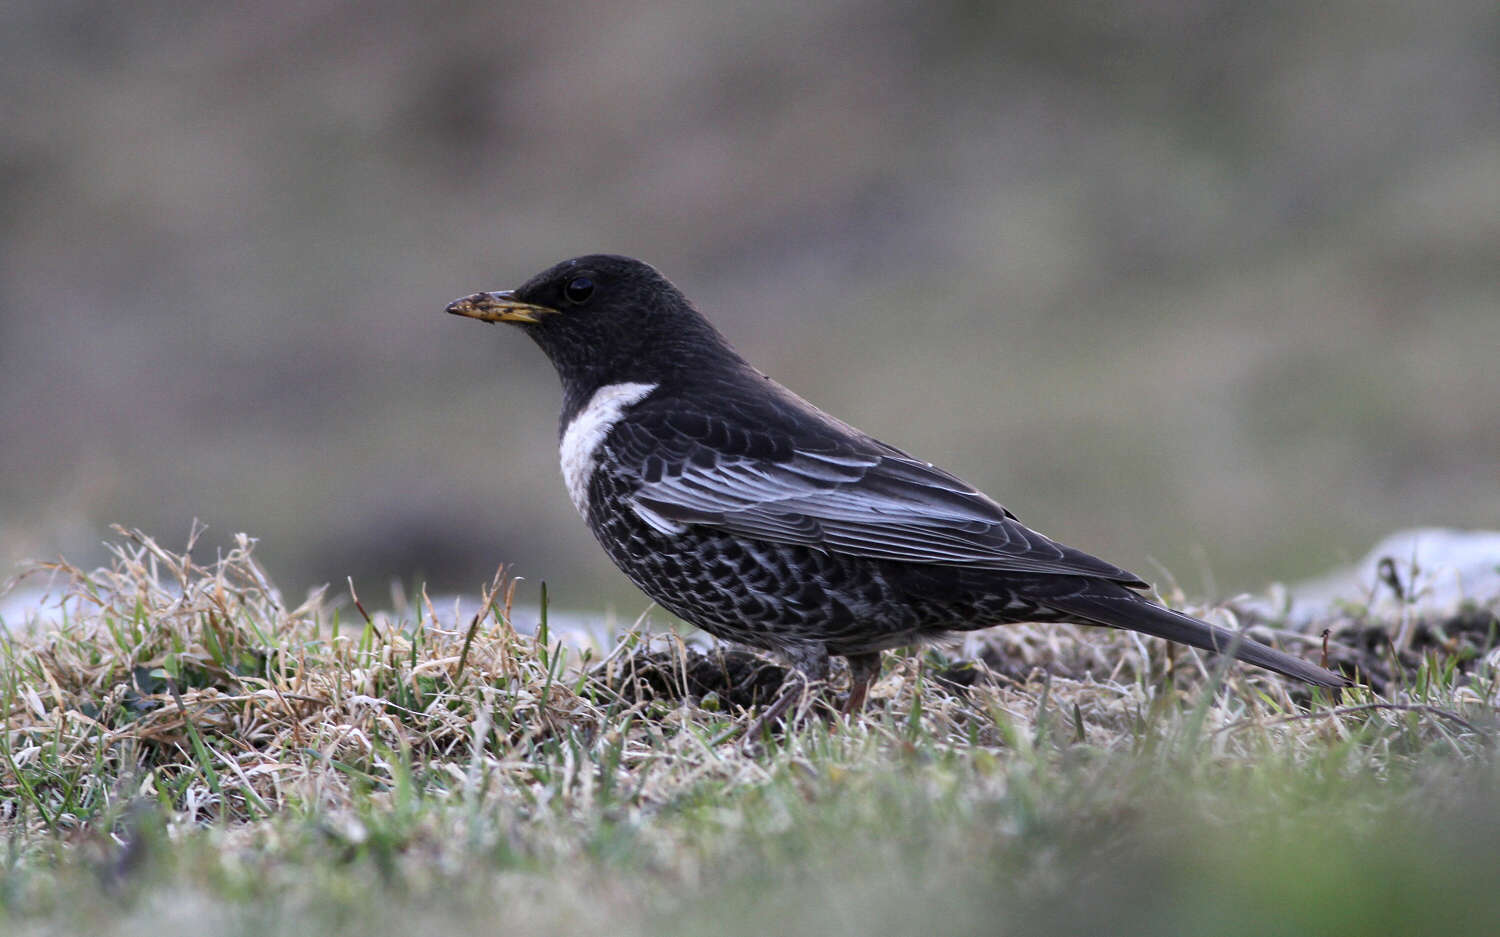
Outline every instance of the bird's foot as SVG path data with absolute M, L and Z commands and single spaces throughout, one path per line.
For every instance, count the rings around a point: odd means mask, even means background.
M 756 744 L 779 723 L 795 726 L 801 723 L 820 701 L 827 684 L 825 680 L 809 678 L 797 669 L 790 669 L 780 691 L 764 712 L 750 724 L 746 730 L 745 737 L 748 744 Z
M 780 722 L 790 727 L 800 725 L 809 714 L 816 712 L 831 720 L 838 711 L 847 718 L 863 711 L 871 684 L 878 678 L 881 666 L 881 656 L 879 651 L 848 656 L 851 681 L 850 690 L 842 705 L 836 711 L 827 697 L 828 686 L 826 654 L 812 661 L 796 661 L 789 670 L 779 693 L 764 712 L 745 730 L 746 743 L 754 745 Z M 807 676 L 808 671 L 797 663 L 812 664 L 812 672 L 821 675 L 813 677 Z

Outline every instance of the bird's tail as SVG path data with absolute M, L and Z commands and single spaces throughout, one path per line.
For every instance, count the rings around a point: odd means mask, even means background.
M 1077 616 L 1080 621 L 1140 632 L 1213 652 L 1232 652 L 1237 659 L 1314 685 L 1328 687 L 1346 687 L 1355 685 L 1351 680 L 1323 668 L 1271 648 L 1245 636 L 1155 604 L 1121 587 L 1119 596 L 1094 594 L 1074 596 L 1047 601 L 1050 608 Z

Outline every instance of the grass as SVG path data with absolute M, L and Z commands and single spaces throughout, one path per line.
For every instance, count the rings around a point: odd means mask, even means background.
M 210 565 L 123 530 L 108 567 L 88 572 L 60 562 L 46 567 L 66 613 L 57 623 L 13 629 L 0 645 L 0 824 L 0 929 L 12 934 L 517 932 L 526 934 L 997 933 L 1225 934 L 1446 932 L 1500 914 L 1492 877 L 1500 836 L 1493 740 L 1498 720 L 1494 626 L 1433 639 L 1418 658 L 1389 656 L 1380 696 L 1362 689 L 1334 699 L 1240 666 L 1228 667 L 1133 636 L 1053 626 L 995 629 L 979 650 L 1012 674 L 956 667 L 950 655 L 932 650 L 893 656 L 863 718 L 811 717 L 785 733 L 749 740 L 734 737 L 751 719 L 735 705 L 739 671 L 725 664 L 718 692 L 683 692 L 698 658 L 673 639 L 628 634 L 612 649 L 584 653 L 509 626 L 510 583 L 498 573 L 475 620 L 446 625 L 424 596 L 422 619 L 403 621 L 314 597 L 292 608 L 266 579 L 246 539 Z M 1382 623 L 1344 621 L 1333 635 L 1335 658 Z

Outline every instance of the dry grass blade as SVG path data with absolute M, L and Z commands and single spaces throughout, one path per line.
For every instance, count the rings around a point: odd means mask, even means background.
M 166 549 L 143 532 L 122 530 L 108 567 L 86 572 L 61 561 L 37 569 L 55 578 L 66 615 L 19 629 L 0 645 L 0 708 L 7 722 L 0 744 L 0 788 L 15 792 L 16 815 L 31 832 L 113 826 L 124 803 L 145 793 L 186 821 L 248 822 L 287 809 L 325 817 L 428 797 L 586 813 L 603 801 L 626 796 L 635 808 L 674 801 L 704 783 L 762 783 L 778 764 L 855 765 L 879 751 L 1009 751 L 1019 756 L 1078 744 L 1109 753 L 1201 748 L 1217 758 L 1250 759 L 1272 747 L 1293 757 L 1313 757 L 1329 736 L 1351 737 L 1378 701 L 1357 697 L 1337 711 L 1273 676 L 1235 667 L 1220 687 L 1196 654 L 1173 654 L 1132 634 L 1050 625 L 996 629 L 966 647 L 967 661 L 938 650 L 892 657 L 872 690 L 870 711 L 855 720 L 805 718 L 767 750 L 729 744 L 783 686 L 783 668 L 756 655 L 732 649 L 693 651 L 671 635 L 651 639 L 634 630 L 591 667 L 588 657 L 515 630 L 508 619 L 515 583 L 498 570 L 466 628 L 443 627 L 424 592 L 416 622 L 370 612 L 355 600 L 362 622 L 348 630 L 318 592 L 290 609 L 253 557 L 254 541 L 244 536 L 211 564 Z M 1454 668 L 1448 668 L 1449 699 L 1398 698 L 1379 706 L 1405 709 L 1419 724 L 1382 723 L 1378 731 L 1410 734 L 1401 744 L 1414 751 L 1435 743 L 1466 753 L 1481 744 L 1487 721 L 1471 714 L 1493 706 L 1494 678 L 1471 658 L 1460 707 Z M 1317 720 L 1296 716 L 1311 701 Z
M 508 760 L 540 738 L 576 728 L 599 732 L 605 711 L 558 680 L 541 693 L 546 674 L 530 638 L 514 632 L 494 597 L 505 590 L 501 577 L 487 590 L 485 607 L 461 637 L 419 623 L 381 627 L 371 618 L 369 630 L 351 638 L 317 596 L 289 610 L 253 557 L 253 541 L 244 536 L 213 564 L 199 565 L 188 552 L 172 553 L 140 531 L 123 531 L 109 566 L 89 573 L 58 561 L 37 568 L 62 583 L 59 596 L 70 613 L 57 623 L 23 626 L 5 645 L 0 699 L 7 719 L 2 787 L 23 788 L 41 815 L 79 824 L 118 796 L 109 779 L 150 777 L 182 801 L 194 785 L 206 788 L 193 798 L 205 815 L 246 819 L 248 804 L 298 802 L 309 789 L 335 802 L 349 775 L 329 765 L 354 765 L 371 777 L 391 780 L 379 763 L 387 751 L 405 750 L 415 759 L 440 758 L 469 749 L 476 712 L 485 708 L 494 728 L 488 744 L 496 761 Z M 226 776 L 243 779 L 238 789 L 217 783 Z M 229 764 L 204 760 L 210 750 Z

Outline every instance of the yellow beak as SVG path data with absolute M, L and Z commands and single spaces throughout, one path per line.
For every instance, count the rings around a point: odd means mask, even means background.
M 488 322 L 499 322 L 535 324 L 544 316 L 557 314 L 558 310 L 517 300 L 512 291 L 477 293 L 450 303 L 446 308 L 447 312 Z

